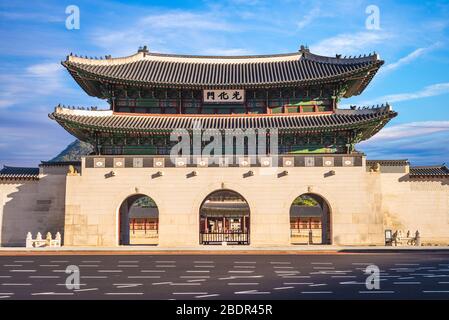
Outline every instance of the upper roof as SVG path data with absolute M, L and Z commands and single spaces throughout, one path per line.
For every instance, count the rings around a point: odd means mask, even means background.
M 428 177 L 442 177 L 449 178 L 449 168 L 444 165 L 440 165 L 436 166 L 418 166 L 410 167 L 409 176 L 418 178 L 421 177 L 423 178 Z
M 241 56 L 200 56 L 151 53 L 145 48 L 140 50 L 135 54 L 127 57 L 102 59 L 86 58 L 70 55 L 62 63 L 85 91 L 92 96 L 104 97 L 99 87 L 99 82 L 105 82 L 135 86 L 150 87 L 160 87 L 194 89 L 211 88 L 269 88 L 308 85 L 336 82 L 344 80 L 351 82 L 345 94 L 346 97 L 360 94 L 383 63 L 376 53 L 361 57 L 342 57 L 338 54 L 334 57 L 326 57 L 310 53 L 308 49 L 302 47 L 298 52 L 285 54 Z
M 39 168 L 22 167 L 18 167 L 4 166 L 0 171 L 0 180 L 18 180 L 22 179 L 27 180 L 35 180 L 39 179 Z

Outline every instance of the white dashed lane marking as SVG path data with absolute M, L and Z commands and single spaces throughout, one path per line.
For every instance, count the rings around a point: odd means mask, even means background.
M 203 298 L 212 297 L 216 297 L 220 295 L 218 294 L 206 294 L 208 295 L 203 295 L 195 296 L 195 298 Z

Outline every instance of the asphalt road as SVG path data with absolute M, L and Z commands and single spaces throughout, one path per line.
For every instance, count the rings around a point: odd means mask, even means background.
M 449 299 L 449 253 L 418 253 L 377 253 L 297 255 L 104 255 L 16 256 L 0 256 L 0 300 L 17 299 L 194 299 L 228 299 L 232 300 L 261 299 Z M 379 289 L 369 290 L 366 286 L 365 268 L 369 265 L 377 265 L 380 270 Z M 79 289 L 67 289 L 66 284 L 67 275 L 66 268 L 71 265 L 78 266 L 80 279 Z M 77 282 L 72 278 L 71 283 Z

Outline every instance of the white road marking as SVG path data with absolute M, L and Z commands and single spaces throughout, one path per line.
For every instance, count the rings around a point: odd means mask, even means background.
M 212 297 L 219 296 L 219 294 L 206 294 L 208 295 L 203 295 L 195 296 L 195 298 L 201 298 Z
M 0 296 L 0 299 L 6 298 L 10 298 L 12 296 L 5 295 L 7 296 Z
M 291 286 L 287 286 L 285 287 L 277 287 L 273 289 L 276 290 L 290 289 L 295 288 Z
M 202 282 L 208 280 L 206 279 L 190 279 L 192 280 L 187 280 L 187 282 Z
M 157 265 L 154 267 L 159 268 L 168 268 L 173 267 L 174 268 L 177 266 L 175 265 Z
M 162 273 L 166 271 L 164 270 L 142 270 L 139 272 L 148 273 Z
M 32 293 L 31 295 L 35 296 L 38 295 L 74 295 L 74 293 L 72 292 L 59 293 L 53 292 L 43 292 L 39 293 Z
M 174 292 L 171 294 L 176 295 L 205 295 L 209 293 L 205 292 Z
M 109 277 L 106 276 L 81 276 L 81 278 L 90 279 L 104 279 Z
M 4 283 L 1 285 L 6 286 L 29 286 L 32 284 L 30 283 Z
M 270 264 L 291 264 L 291 262 L 270 262 Z
M 199 264 L 204 263 L 208 264 L 212 264 L 215 262 L 213 261 L 194 261 L 195 265 L 197 262 Z
M 251 270 L 229 270 L 228 273 L 252 273 L 255 271 Z
M 73 290 L 76 292 L 92 291 L 95 291 L 99 289 L 97 288 L 88 288 L 84 289 L 79 289 Z
M 312 282 L 285 282 L 282 284 L 287 285 L 311 285 L 314 283 Z
M 124 271 L 120 270 L 98 270 L 98 272 L 103 273 L 120 273 Z
M 292 269 L 295 267 L 287 266 L 274 266 L 274 269 Z
M 355 278 L 358 276 L 346 275 L 332 275 L 331 278 Z
M 42 267 L 58 267 L 61 265 L 57 264 L 42 264 L 38 266 Z
M 122 268 L 126 268 L 139 267 L 139 265 L 132 265 L 120 264 L 122 265 L 117 265 L 117 267 Z
M 123 264 L 132 263 L 139 263 L 139 261 L 137 260 L 130 260 L 132 261 L 128 260 L 119 260 L 118 263 L 125 263 Z
M 118 289 L 127 288 L 129 288 L 141 286 L 143 285 L 139 283 L 137 284 L 115 284 L 113 285 L 117 286 Z
M 129 279 L 150 279 L 154 278 L 155 279 L 157 278 L 158 279 L 162 277 L 160 276 L 128 276 Z
M 312 284 L 308 286 L 310 287 L 314 287 L 323 286 L 327 286 L 327 284 L 320 283 L 322 284 Z
M 217 279 L 221 280 L 225 280 L 242 279 L 259 278 L 265 277 L 262 275 L 249 275 L 247 276 L 231 276 L 219 278 Z
M 256 262 L 252 261 L 234 261 L 234 264 L 256 264 Z
M 213 265 L 196 265 L 193 267 L 198 268 L 215 268 L 215 266 Z
M 449 282 L 445 281 L 439 281 L 438 284 L 449 284 Z
M 5 264 L 2 266 L 7 267 L 21 267 L 24 265 L 20 264 Z
M 330 262 L 311 262 L 312 265 L 331 265 L 334 263 Z
M 97 267 L 95 268 L 99 267 L 99 265 L 95 265 L 89 264 L 91 265 L 84 264 L 83 265 L 79 265 L 79 267 Z
M 168 263 L 176 263 L 176 261 L 169 261 L 161 260 L 163 261 L 159 260 L 154 262 L 156 262 L 156 264 L 163 263 L 161 264 Z
M 14 260 L 14 263 L 34 263 L 34 260 Z
M 58 279 L 61 277 L 59 276 L 29 276 L 29 278 L 40 279 Z
M 250 290 L 246 291 L 239 291 L 233 293 L 235 294 L 270 294 L 270 292 L 259 291 L 255 290 Z
M 13 276 L 8 276 L 10 275 L 6 276 L 0 276 L 0 278 L 10 278 Z
M 193 278 L 210 278 L 210 276 L 204 275 L 201 275 L 197 276 L 180 276 L 180 278 L 192 279 Z
M 227 283 L 227 285 L 236 286 L 243 285 L 241 286 L 254 285 L 259 285 L 259 283 L 257 282 L 249 283 L 251 282 L 245 283 L 237 283 L 233 282 L 235 283 Z
M 111 293 L 105 293 L 105 295 L 142 295 L 145 293 L 141 292 L 120 292 L 122 293 L 117 292 L 113 292 Z
M 433 290 L 431 291 L 421 291 L 424 293 L 449 293 L 449 291 L 441 291 L 437 290 Z
M 359 291 L 359 294 L 391 294 L 396 292 L 394 291 L 382 291 L 376 290 L 373 290 L 369 291 Z
M 14 293 L 0 293 L 0 295 L 14 295 Z
M 239 269 L 237 268 L 244 269 L 253 269 L 257 267 L 249 265 L 243 265 L 241 266 L 237 265 L 239 266 L 234 266 L 234 268 Z
M 36 270 L 10 270 L 10 272 L 36 272 Z
M 421 284 L 421 282 L 410 282 L 405 281 L 401 282 L 393 282 L 393 284 L 398 285 L 412 285 Z
M 201 285 L 201 283 L 192 282 L 184 283 L 173 283 L 173 282 L 169 284 L 172 286 L 190 286 Z
M 330 291 L 303 291 L 300 293 L 305 294 L 331 294 L 334 292 Z
M 158 282 L 156 283 L 152 283 L 152 285 L 159 285 L 166 284 L 170 284 L 173 282 Z
M 352 284 L 356 285 L 365 284 L 365 282 L 349 281 L 345 281 L 347 282 L 339 282 L 339 284 L 343 285 Z

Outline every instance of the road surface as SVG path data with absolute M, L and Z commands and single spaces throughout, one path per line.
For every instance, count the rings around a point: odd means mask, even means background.
M 149 299 L 177 300 L 226 299 L 232 300 L 261 299 L 449 299 L 449 253 L 412 252 L 406 253 L 306 254 L 296 255 L 152 255 L 79 255 L 39 256 L 0 256 L 0 300 L 23 299 Z M 365 269 L 370 265 L 375 265 L 380 269 L 379 289 L 367 289 Z M 66 274 L 67 266 L 76 266 L 79 270 L 80 282 L 76 281 L 76 273 Z M 66 278 L 71 275 L 69 284 L 74 284 L 75 288 L 66 288 Z

